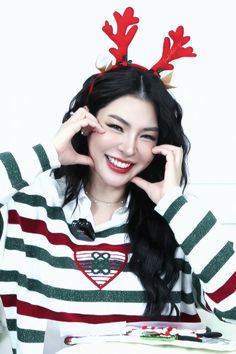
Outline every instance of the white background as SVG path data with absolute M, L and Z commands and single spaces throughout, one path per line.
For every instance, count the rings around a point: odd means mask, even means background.
M 194 58 L 184 58 L 174 62 L 175 68 L 172 82 L 178 87 L 171 92 L 182 106 L 184 112 L 183 125 L 192 145 L 189 161 L 190 181 L 190 189 L 211 203 L 225 223 L 231 224 L 236 222 L 236 171 L 235 154 L 236 150 L 235 127 L 236 60 L 235 39 L 236 32 L 235 15 L 236 5 L 234 0 L 170 0 L 166 1 L 148 0 L 125 0 L 121 1 L 103 0 L 96 1 L 88 0 L 0 0 L 0 44 L 1 48 L 0 63 L 0 149 L 4 150 L 9 147 L 37 143 L 52 136 L 58 128 L 72 98 L 81 88 L 83 81 L 93 73 L 98 72 L 94 64 L 98 55 L 106 52 L 113 44 L 101 29 L 106 19 L 115 26 L 113 11 L 123 12 L 127 6 L 134 6 L 135 14 L 140 18 L 139 29 L 129 49 L 129 59 L 148 67 L 152 66 L 161 57 L 163 39 L 170 29 L 174 29 L 182 23 L 185 28 L 185 33 L 191 35 L 191 44 L 198 56 Z

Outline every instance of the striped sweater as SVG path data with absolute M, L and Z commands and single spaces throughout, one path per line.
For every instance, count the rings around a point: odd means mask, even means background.
M 0 233 L 1 237 L 0 250 L 0 293 L 4 308 L 14 354 L 42 353 L 45 332 L 48 320 L 55 320 L 62 326 L 71 323 L 81 324 L 86 323 L 101 323 L 119 321 L 138 321 L 146 319 L 142 316 L 145 308 L 145 292 L 138 278 L 129 270 L 130 248 L 126 230 L 127 210 L 126 206 L 117 211 L 111 221 L 95 228 L 96 238 L 94 242 L 79 241 L 70 232 L 69 225 L 73 218 L 84 217 L 91 218 L 88 198 L 81 192 L 78 206 L 74 212 L 74 201 L 62 208 L 65 183 L 61 180 L 57 181 L 48 173 L 53 168 L 60 167 L 55 150 L 48 144 L 35 146 L 25 151 L 8 152 L 0 154 Z M 179 267 L 179 278 L 172 291 L 171 297 L 178 307 L 183 322 L 198 322 L 197 305 L 214 312 L 221 320 L 232 322 L 236 319 L 236 275 L 235 270 L 236 258 L 232 242 L 225 240 L 214 215 L 203 207 L 196 198 L 189 199 L 181 194 L 180 188 L 175 188 L 159 202 L 155 209 L 169 222 L 179 245 L 176 252 L 176 260 Z M 167 317 L 171 305 L 167 303 L 160 320 L 176 321 L 175 313 Z

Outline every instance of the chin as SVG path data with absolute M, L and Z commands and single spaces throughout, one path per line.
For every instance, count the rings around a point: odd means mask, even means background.
M 128 175 L 125 179 L 124 176 L 120 175 L 122 176 L 112 176 L 109 178 L 105 178 L 103 179 L 104 183 L 110 186 L 111 187 L 119 188 L 120 187 L 125 187 L 130 181 L 133 177 L 129 176 L 129 178 L 128 179 Z

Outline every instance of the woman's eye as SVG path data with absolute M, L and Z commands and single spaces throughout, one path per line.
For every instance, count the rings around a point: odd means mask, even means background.
M 120 125 L 112 124 L 107 124 L 107 126 L 115 130 L 122 132 L 123 131 L 122 127 L 118 126 Z
M 157 137 L 155 137 L 151 135 L 142 135 L 142 138 L 146 139 L 144 140 L 157 141 Z

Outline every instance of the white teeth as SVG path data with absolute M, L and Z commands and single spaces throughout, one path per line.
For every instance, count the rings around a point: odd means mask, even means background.
M 131 163 L 127 163 L 121 162 L 113 158 L 108 156 L 109 161 L 115 166 L 116 166 L 120 168 L 126 168 L 130 167 Z

